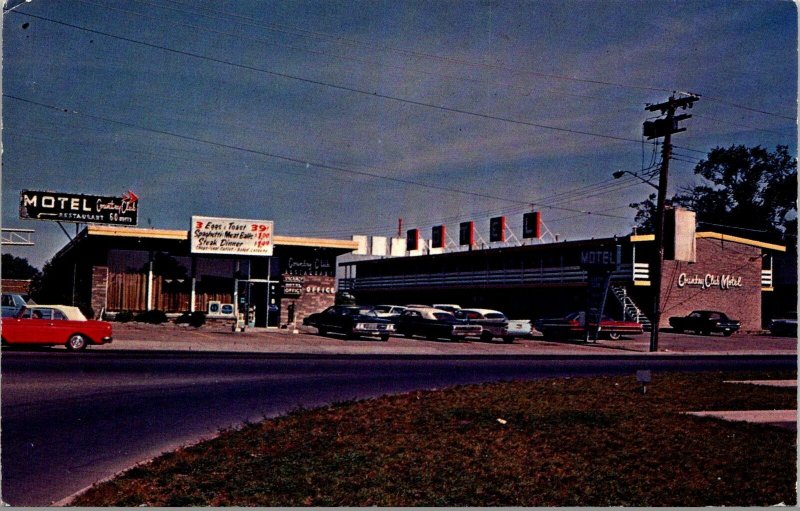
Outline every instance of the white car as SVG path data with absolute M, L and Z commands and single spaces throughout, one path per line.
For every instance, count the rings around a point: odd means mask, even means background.
M 479 324 L 484 328 L 480 338 L 485 341 L 490 341 L 496 337 L 502 338 L 504 342 L 509 343 L 513 342 L 514 338 L 530 335 L 531 329 L 530 321 L 524 320 L 514 320 L 510 321 L 502 312 L 490 309 L 474 308 L 462 309 L 455 313 L 456 317 L 465 319 L 471 324 Z
M 455 304 L 433 304 L 432 307 L 436 309 L 447 311 L 453 313 L 462 308 L 459 305 Z
M 456 317 L 467 320 L 471 324 L 479 324 L 484 328 L 480 338 L 485 341 L 489 341 L 496 337 L 502 337 L 506 341 L 506 336 L 508 320 L 503 313 L 495 310 L 478 308 L 468 308 L 457 311 Z

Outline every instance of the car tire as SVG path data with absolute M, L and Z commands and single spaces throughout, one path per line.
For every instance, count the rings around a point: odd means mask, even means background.
M 404 337 L 408 338 L 412 338 L 413 336 L 413 334 L 409 332 L 405 332 L 404 334 L 403 332 Z
M 88 343 L 86 337 L 81 334 L 72 334 L 68 339 L 66 343 L 66 349 L 73 351 L 78 351 L 83 350 L 87 347 Z
M 684 329 L 682 328 L 676 328 L 678 327 L 674 328 L 674 332 L 677 333 L 683 333 L 684 331 Z
M 702 333 L 702 335 L 706 336 L 710 336 L 711 335 L 711 331 L 709 330 L 703 330 Z
M 618 340 L 621 338 L 621 334 L 617 332 L 608 332 L 607 334 L 609 339 L 614 340 Z
M 493 339 L 493 335 L 489 332 L 485 332 L 481 333 L 480 339 L 485 342 L 489 342 Z
M 317 327 L 318 331 L 318 335 L 319 335 L 323 336 L 327 334 L 327 329 L 323 327 L 319 326 Z
M 514 337 L 510 336 L 507 336 L 503 337 L 503 342 L 507 344 L 510 344 L 514 342 Z
M 389 341 L 390 335 L 388 334 L 383 334 L 385 335 L 381 335 L 380 338 L 381 341 L 385 342 Z
M 730 331 L 727 331 L 723 332 L 723 334 L 725 337 L 729 337 L 734 333 Z

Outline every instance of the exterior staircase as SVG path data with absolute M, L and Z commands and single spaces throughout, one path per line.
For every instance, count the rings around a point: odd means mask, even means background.
M 627 288 L 623 285 L 612 285 L 611 288 L 612 292 L 622 306 L 624 318 L 630 320 L 636 321 L 642 324 L 645 331 L 652 331 L 652 323 L 627 293 Z

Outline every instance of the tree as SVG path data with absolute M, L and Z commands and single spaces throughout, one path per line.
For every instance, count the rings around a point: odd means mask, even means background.
M 706 159 L 700 161 L 693 171 L 702 178 L 702 182 L 694 187 L 686 187 L 666 202 L 668 206 L 679 206 L 696 212 L 698 223 L 707 225 L 715 230 L 759 237 L 778 237 L 797 236 L 797 161 L 789 155 L 787 147 L 778 145 L 773 153 L 759 146 L 750 148 L 740 145 L 727 148 L 717 147 L 710 151 Z M 654 233 L 655 195 L 651 195 L 647 200 L 630 205 L 637 210 L 636 220 L 639 233 Z
M 30 280 L 40 274 L 40 271 L 36 268 L 29 264 L 28 260 L 24 258 L 14 256 L 10 254 L 3 254 L 0 263 L 2 267 L 2 274 L 3 278 L 12 279 Z

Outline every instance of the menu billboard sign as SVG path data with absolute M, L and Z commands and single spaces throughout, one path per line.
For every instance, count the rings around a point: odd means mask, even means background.
M 29 190 L 22 190 L 20 196 L 20 219 L 50 220 L 64 222 L 120 225 L 133 226 L 137 225 L 138 198 L 133 192 L 129 191 L 120 197 L 115 197 Z
M 192 227 L 190 233 L 191 253 L 230 255 L 273 256 L 273 221 L 192 216 Z

